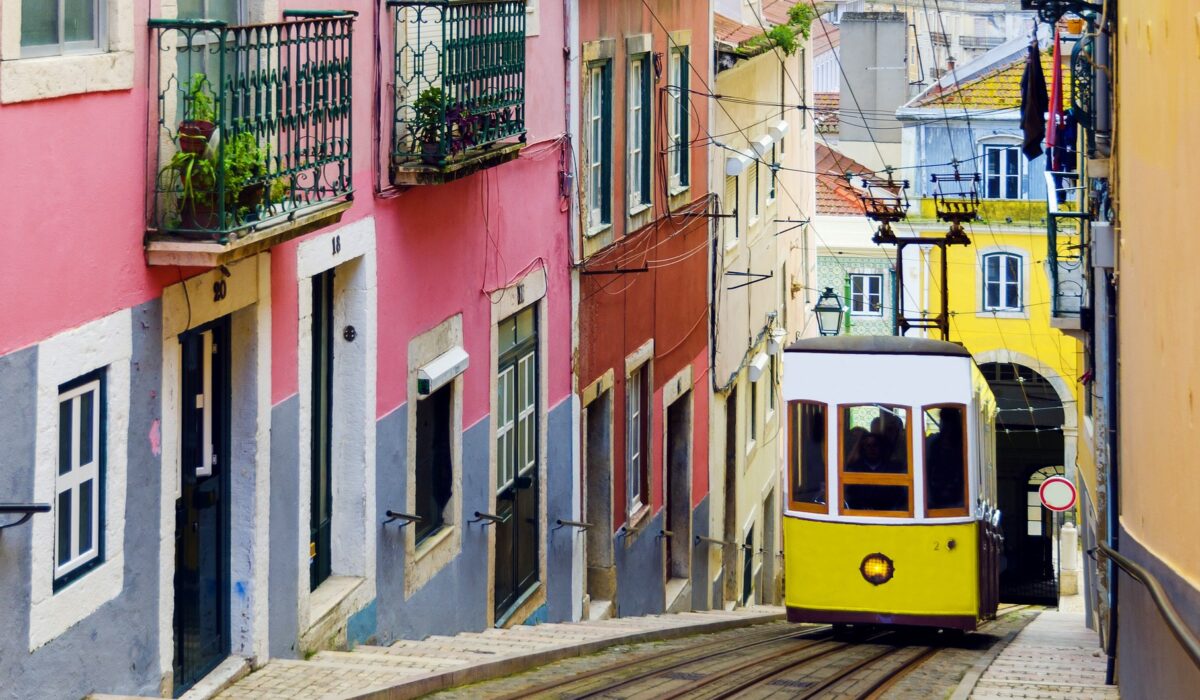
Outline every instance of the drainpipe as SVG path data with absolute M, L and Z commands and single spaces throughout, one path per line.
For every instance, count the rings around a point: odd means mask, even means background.
M 580 277 L 574 263 L 582 258 L 582 247 L 579 218 L 579 201 L 575 165 L 578 117 L 577 112 L 579 85 L 579 49 L 578 0 L 563 0 L 564 120 L 564 135 L 561 180 L 561 194 L 567 198 L 568 230 L 570 258 L 568 265 L 570 292 L 571 360 L 570 364 L 572 417 L 576 432 L 572 440 L 572 475 L 576 481 L 572 493 L 572 500 L 579 499 L 571 511 L 581 520 L 586 507 L 582 500 L 582 427 L 577 365 L 580 342 Z M 586 550 L 576 541 L 572 548 L 572 619 L 581 619 L 583 612 L 582 602 L 586 589 Z
M 1108 384 L 1105 391 L 1106 425 L 1109 460 L 1107 531 L 1108 546 L 1115 551 L 1119 551 L 1120 484 L 1119 479 L 1119 390 L 1118 374 L 1117 290 L 1114 283 L 1110 282 L 1105 286 L 1108 299 L 1108 318 L 1105 327 L 1109 349 L 1106 369 Z M 1118 626 L 1118 590 L 1120 573 L 1118 567 L 1109 558 L 1109 629 L 1107 637 L 1107 652 L 1106 683 L 1111 685 L 1115 682 Z

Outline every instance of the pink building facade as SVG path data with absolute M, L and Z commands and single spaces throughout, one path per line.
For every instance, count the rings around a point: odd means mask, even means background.
M 564 3 L 509 0 L 453 9 L 435 3 L 299 0 L 102 0 L 98 17 L 21 16 L 30 3 L 4 2 L 0 15 L 0 241 L 9 252 L 0 286 L 0 502 L 51 507 L 0 536 L 0 584 L 12 596 L 0 612 L 0 678 L 59 697 L 105 692 L 178 695 L 224 660 L 300 657 L 315 649 L 579 617 L 583 535 L 557 522 L 580 520 L 575 403 L 572 399 L 570 251 Z

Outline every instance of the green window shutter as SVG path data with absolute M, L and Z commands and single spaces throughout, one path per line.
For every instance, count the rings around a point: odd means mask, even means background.
M 690 184 L 690 69 L 690 50 L 688 46 L 681 49 L 682 56 L 681 60 L 680 83 L 681 88 L 679 124 L 681 149 L 679 182 L 682 187 Z
M 641 158 L 642 162 L 641 183 L 642 203 L 647 204 L 651 202 L 652 162 L 653 162 L 651 150 L 653 141 L 652 130 L 652 115 L 653 111 L 652 92 L 653 68 L 652 70 L 653 56 L 648 53 L 642 63 L 642 149 Z
M 612 61 L 607 61 L 604 65 L 602 73 L 603 93 L 602 103 L 603 117 L 603 168 L 602 219 L 604 223 L 612 223 L 612 181 L 613 177 L 612 124 L 613 115 L 612 102 Z

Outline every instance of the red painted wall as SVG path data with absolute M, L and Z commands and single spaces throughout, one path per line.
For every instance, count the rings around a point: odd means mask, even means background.
M 656 89 L 654 123 L 654 223 L 634 231 L 625 231 L 623 212 L 629 209 L 624 199 L 625 105 L 627 62 L 624 39 L 629 35 L 653 34 L 653 51 L 667 56 L 671 46 L 667 32 L 690 29 L 693 35 L 691 85 L 701 91 L 710 71 L 709 22 L 708 4 L 683 0 L 644 3 L 640 0 L 585 0 L 580 7 L 581 42 L 615 39 L 616 53 L 613 60 L 613 150 L 616 155 L 613 176 L 614 244 L 590 257 L 583 268 L 590 271 L 649 268 L 642 272 L 580 276 L 578 386 L 585 388 L 612 368 L 615 378 L 613 402 L 614 527 L 619 528 L 626 520 L 625 427 L 625 358 L 653 338 L 653 429 L 652 512 L 662 508 L 665 443 L 662 387 L 689 364 L 693 369 L 693 411 L 692 458 L 693 502 L 698 504 L 708 492 L 709 309 L 708 294 L 710 219 L 704 215 L 708 180 L 706 151 L 702 144 L 691 148 L 689 210 L 700 210 L 701 216 L 670 215 L 665 203 L 665 157 L 656 152 L 665 144 L 665 118 Z M 707 133 L 707 102 L 693 98 L 691 113 L 692 139 Z M 662 89 L 666 82 L 665 72 L 655 87 Z

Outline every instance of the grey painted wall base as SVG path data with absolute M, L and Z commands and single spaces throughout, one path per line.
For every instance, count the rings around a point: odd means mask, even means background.
M 0 608 L 0 699 L 81 697 L 94 691 L 157 696 L 160 688 L 158 607 L 159 595 L 159 525 L 162 461 L 152 448 L 150 436 L 161 415 L 161 309 L 157 300 L 132 308 L 132 349 L 129 397 L 108 397 L 110 410 L 129 402 L 123 590 L 112 600 L 100 606 L 94 613 L 31 653 L 29 647 L 32 530 L 28 525 L 4 530 L 0 538 L 0 586 L 6 602 Z M 0 357 L 0 496 L 5 501 L 32 501 L 34 486 L 38 349 L 34 346 Z M 72 585 L 88 586 L 86 574 Z M 37 518 L 53 518 L 54 514 L 39 514 Z
M 297 658 L 299 654 L 298 588 L 299 564 L 294 544 L 298 535 L 295 524 L 299 522 L 300 493 L 299 486 L 299 400 L 296 394 L 272 408 L 271 474 L 269 538 L 271 543 L 269 557 L 269 653 L 274 658 Z
M 638 533 L 624 537 L 621 530 L 614 537 L 614 560 L 617 572 L 617 589 L 615 611 L 621 617 L 661 614 L 665 607 L 665 589 L 663 577 L 663 561 L 664 545 L 662 539 L 657 536 L 663 525 L 663 513 L 661 509 L 643 523 Z
M 1121 695 L 1130 698 L 1178 698 L 1193 697 L 1200 684 L 1200 670 L 1191 661 L 1168 628 L 1144 586 L 1121 572 L 1118 593 L 1118 664 Z M 1146 549 L 1122 527 L 1120 533 L 1119 551 L 1147 569 L 1157 577 L 1186 624 L 1194 634 L 1200 633 L 1200 590 L 1192 586 L 1169 566 Z
M 692 530 L 693 534 L 691 568 L 692 607 L 695 610 L 711 610 L 712 604 L 709 598 L 708 544 L 703 542 L 696 544 L 695 537 L 709 537 L 709 498 L 707 494 L 694 509 L 692 515 Z

